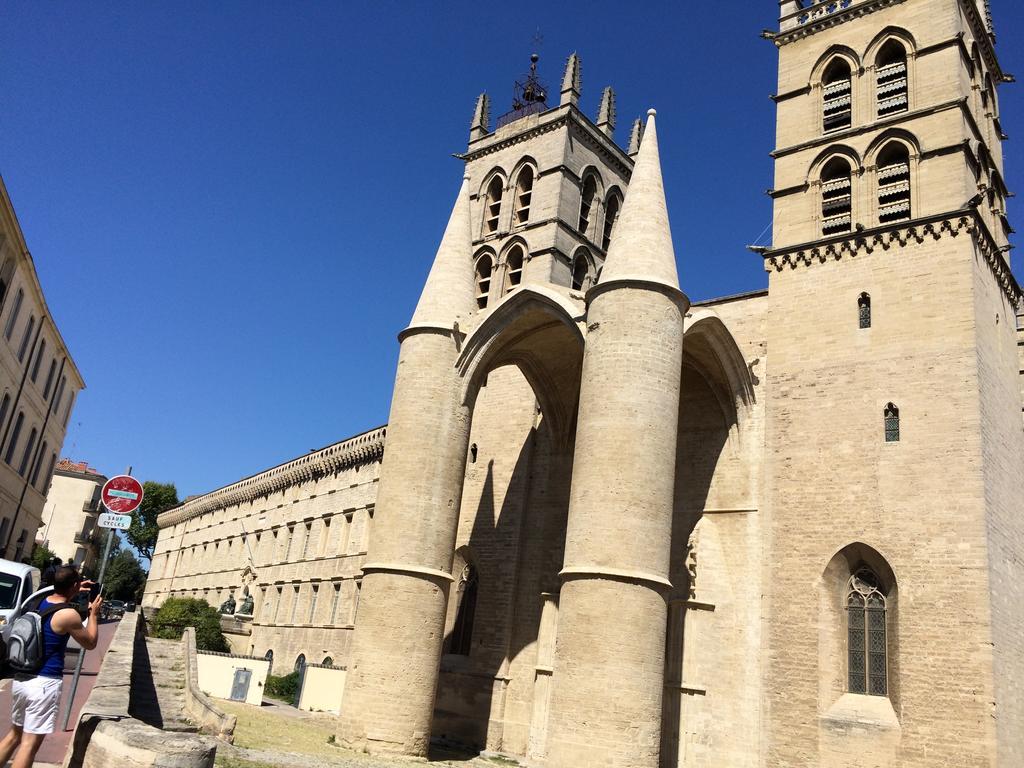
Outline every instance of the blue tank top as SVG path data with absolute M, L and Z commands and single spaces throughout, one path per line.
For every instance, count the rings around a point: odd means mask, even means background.
M 70 638 L 70 634 L 58 634 L 52 628 L 51 623 L 54 616 L 60 612 L 56 612 L 42 619 L 42 632 L 44 643 L 44 662 L 37 676 L 50 678 L 63 679 L 63 673 L 65 652 Z M 67 605 L 67 603 L 53 603 L 47 598 L 41 602 L 38 609 L 40 613 L 48 608 L 58 605 Z

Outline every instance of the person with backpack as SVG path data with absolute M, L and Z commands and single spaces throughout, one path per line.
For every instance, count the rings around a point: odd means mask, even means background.
M 0 767 L 15 755 L 11 768 L 30 768 L 45 737 L 56 729 L 63 677 L 64 657 L 68 641 L 72 637 L 86 650 L 95 649 L 98 639 L 99 615 L 103 600 L 99 595 L 89 605 L 88 626 L 84 626 L 77 609 L 69 601 L 91 586 L 73 566 L 61 566 L 55 571 L 53 593 L 41 601 L 38 607 L 15 618 L 8 640 L 8 665 L 14 675 L 11 684 L 11 729 L 0 742 Z

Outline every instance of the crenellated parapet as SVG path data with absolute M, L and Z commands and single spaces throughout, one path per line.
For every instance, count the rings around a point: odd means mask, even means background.
M 209 512 L 266 497 L 277 491 L 353 467 L 382 460 L 387 429 L 386 425 L 329 446 L 235 483 L 186 502 L 160 515 L 157 522 L 160 529 L 172 526 Z

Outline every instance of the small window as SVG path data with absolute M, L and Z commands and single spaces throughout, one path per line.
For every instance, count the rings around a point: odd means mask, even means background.
M 331 656 L 327 656 L 322 660 L 321 665 L 325 667 L 333 667 L 333 659 Z
M 478 259 L 476 267 L 477 291 L 477 302 L 478 308 L 483 309 L 487 307 L 489 296 L 491 280 L 491 276 L 493 271 L 493 261 L 491 257 L 485 254 Z
M 882 47 L 876 60 L 876 86 L 877 114 L 882 117 L 908 110 L 908 74 L 906 50 L 898 40 L 891 40 Z
M 848 671 L 849 691 L 853 693 L 883 696 L 887 696 L 887 647 L 886 624 L 886 599 L 880 588 L 878 577 L 868 568 L 862 568 L 850 578 L 846 602 L 848 626 Z
M 510 250 L 506 257 L 507 269 L 506 294 L 521 284 L 522 278 L 524 257 L 522 247 L 517 245 Z
M 877 165 L 879 223 L 886 224 L 911 219 L 911 189 L 909 151 L 903 143 L 893 140 L 879 154 Z
M 852 173 L 850 165 L 844 158 L 835 157 L 826 164 L 822 172 L 822 235 L 827 236 L 852 231 Z
M 900 441 L 900 420 L 899 409 L 892 403 L 888 403 L 884 410 L 884 420 L 885 442 L 896 442 Z
M 518 177 L 516 189 L 515 204 L 514 224 L 519 225 L 527 223 L 529 219 L 532 196 L 532 191 L 534 183 L 534 173 L 532 167 L 526 165 L 521 171 Z
M 476 443 L 475 443 L 470 446 L 470 463 L 476 463 L 478 454 L 478 447 Z
M 592 212 L 597 193 L 597 183 L 594 175 L 588 175 L 585 180 L 582 188 L 580 212 L 578 226 L 578 230 L 581 234 L 586 235 L 588 231 Z
M 859 328 L 866 329 L 871 327 L 871 299 L 868 293 L 862 293 L 858 299 Z
M 470 656 L 473 629 L 478 589 L 478 578 L 476 570 L 472 565 L 467 565 L 460 577 L 458 587 L 458 604 L 457 615 L 450 642 L 449 653 L 466 656 Z
M 36 319 L 34 315 L 31 315 L 22 338 L 18 351 L 18 358 L 19 362 L 23 362 L 31 340 L 31 337 L 35 327 Z
M 851 127 L 852 122 L 852 86 L 851 67 L 845 59 L 837 57 L 828 65 L 823 78 L 823 128 L 826 133 Z
M 607 252 L 610 246 L 613 231 L 621 206 L 621 201 L 617 194 L 611 194 L 608 199 L 605 212 L 605 216 L 602 239 L 602 249 Z
M 498 230 L 503 189 L 501 177 L 495 176 L 488 186 L 485 204 L 485 218 L 484 233 L 489 234 L 496 233 Z
M 9 342 L 13 334 L 24 298 L 24 291 L 19 289 L 5 328 L 4 333 L 5 337 Z
M 573 262 L 572 271 L 572 288 L 575 290 L 584 290 L 589 287 L 588 283 L 589 269 L 589 261 L 584 253 L 580 252 L 576 256 Z

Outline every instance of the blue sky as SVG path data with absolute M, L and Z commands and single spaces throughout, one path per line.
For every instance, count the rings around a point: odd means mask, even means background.
M 73 416 L 63 454 L 115 474 L 131 463 L 140 478 L 176 482 L 181 496 L 206 491 L 386 421 L 398 347 L 395 336 L 409 319 L 462 176 L 452 153 L 464 150 L 476 94 L 489 91 L 495 116 L 509 109 L 513 80 L 524 72 L 539 27 L 542 78 L 557 92 L 565 56 L 574 49 L 582 55 L 583 108 L 593 115 L 603 85 L 618 90 L 619 142 L 627 142 L 630 119 L 655 105 L 672 224 L 684 290 L 695 300 L 767 286 L 760 260 L 744 250 L 769 224 L 773 134 L 776 50 L 757 35 L 776 21 L 776 0 L 735 3 L 400 3 L 266 2 L 62 3 L 7 0 L 0 29 L 0 165 L 53 312 L 87 383 Z M 1013 136 L 1024 127 L 1019 85 L 1001 89 L 1004 129 Z M 1005 0 L 994 2 L 998 30 L 1024 29 L 1024 9 Z M 1006 35 L 1000 47 L 1005 70 L 1024 74 L 1024 50 Z M 1006 142 L 1007 179 L 1012 190 L 1024 175 L 1018 141 Z M 1010 201 L 1011 220 L 1020 221 L 1018 202 Z

